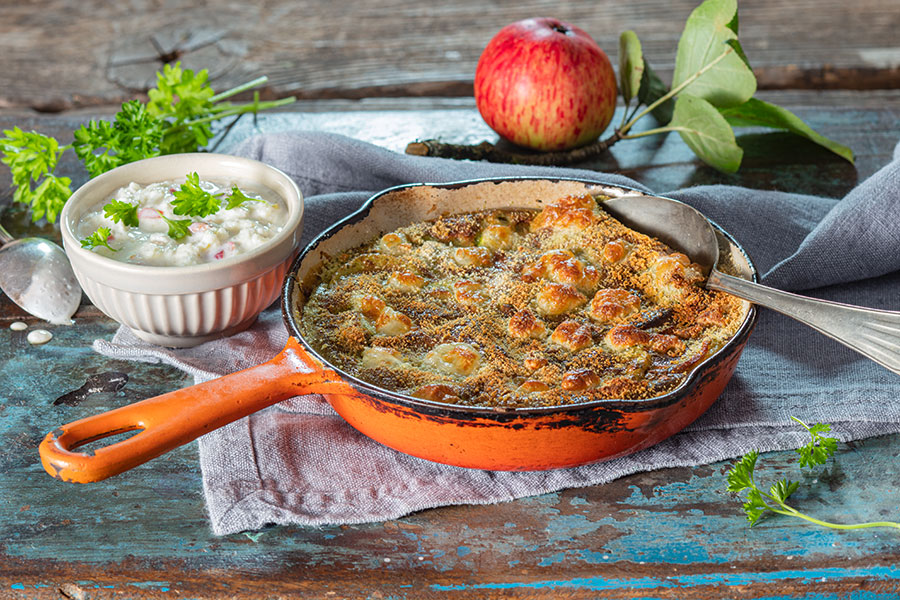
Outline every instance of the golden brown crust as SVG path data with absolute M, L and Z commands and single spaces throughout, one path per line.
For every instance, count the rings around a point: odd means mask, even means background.
M 443 402 L 503 407 L 550 406 L 608 398 L 640 399 L 655 396 L 674 388 L 696 364 L 723 345 L 736 331 L 745 314 L 744 304 L 732 296 L 703 289 L 700 268 L 659 242 L 627 228 L 599 208 L 591 196 L 562 197 L 538 211 L 516 210 L 463 214 L 408 226 L 334 258 L 322 269 L 321 280 L 303 308 L 303 336 L 334 365 L 372 383 L 417 397 Z

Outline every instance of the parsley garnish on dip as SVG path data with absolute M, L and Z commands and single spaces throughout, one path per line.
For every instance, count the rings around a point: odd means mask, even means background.
M 227 182 L 200 180 L 198 173 L 191 173 L 182 184 L 171 181 L 142 185 L 133 183 L 119 189 L 112 198 L 83 215 L 76 228 L 76 234 L 83 246 L 110 258 L 129 263 L 156 266 L 185 266 L 212 262 L 247 252 L 264 244 L 279 232 L 287 218 L 287 208 L 274 193 L 264 187 L 250 188 Z

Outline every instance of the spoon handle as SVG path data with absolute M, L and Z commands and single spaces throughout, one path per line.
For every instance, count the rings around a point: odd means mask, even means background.
M 860 353 L 895 373 L 900 374 L 900 312 L 873 309 L 816 299 L 774 289 L 713 270 L 707 281 L 707 288 L 726 292 L 791 317 L 813 328 Z

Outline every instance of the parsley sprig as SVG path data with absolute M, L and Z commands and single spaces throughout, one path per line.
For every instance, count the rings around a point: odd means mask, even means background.
M 267 203 L 266 201 L 259 198 L 251 198 L 245 195 L 243 191 L 239 189 L 236 185 L 233 185 L 231 189 L 231 193 L 228 198 L 226 209 L 229 210 L 236 208 L 247 202 L 260 202 Z
M 787 504 L 787 499 L 799 489 L 800 483 L 786 478 L 777 481 L 766 491 L 760 487 L 755 478 L 754 473 L 759 455 L 759 451 L 753 450 L 744 455 L 727 474 L 728 491 L 736 493 L 746 492 L 746 499 L 742 507 L 752 527 L 768 514 L 775 514 L 799 518 L 814 524 L 833 529 L 857 529 L 877 527 L 888 527 L 900 529 L 900 522 L 882 521 L 846 524 L 836 523 L 821 520 L 806 514 Z M 822 435 L 831 431 L 830 425 L 818 423 L 810 426 L 794 416 L 790 418 L 806 429 L 810 435 L 810 441 L 796 450 L 801 467 L 813 468 L 826 463 L 828 459 L 835 454 L 838 439 Z
M 200 185 L 199 174 L 195 172 L 186 176 L 186 181 L 174 193 L 174 197 L 171 203 L 175 214 L 195 216 L 202 218 L 215 213 L 221 208 L 221 200 L 223 193 L 213 194 L 203 189 Z
M 44 217 L 51 223 L 55 221 L 63 205 L 72 192 L 70 178 L 57 176 L 53 174 L 60 157 L 67 147 L 59 145 L 58 141 L 51 137 L 35 132 L 26 132 L 15 126 L 12 130 L 4 130 L 5 137 L 0 138 L 0 152 L 4 156 L 0 161 L 10 167 L 14 189 L 13 200 L 30 205 L 34 222 Z
M 87 238 L 80 241 L 82 247 L 91 249 L 103 246 L 114 252 L 117 251 L 109 245 L 108 240 L 111 234 L 110 228 L 99 228 Z
M 92 120 L 76 129 L 72 145 L 61 145 L 55 138 L 33 131 L 24 131 L 17 127 L 4 131 L 0 141 L 0 161 L 10 167 L 14 188 L 13 200 L 30 206 L 33 222 L 44 218 L 51 223 L 55 222 L 64 204 L 71 194 L 71 179 L 53 174 L 61 155 L 71 148 L 93 178 L 118 166 L 149 157 L 185 152 L 194 152 L 206 147 L 214 136 L 213 124 L 230 117 L 238 118 L 247 113 L 255 114 L 293 102 L 294 98 L 262 102 L 256 92 L 252 102 L 233 104 L 227 99 L 266 83 L 267 77 L 262 77 L 218 94 L 209 86 L 207 69 L 195 73 L 176 64 L 165 66 L 157 75 L 157 86 L 148 91 L 149 100 L 145 105 L 137 100 L 126 101 L 112 120 Z M 231 125 L 225 127 L 226 134 Z
M 130 203 L 114 199 L 104 206 L 104 216 L 116 223 L 122 222 L 125 226 L 132 226 L 136 227 L 139 223 L 137 210 L 137 206 Z

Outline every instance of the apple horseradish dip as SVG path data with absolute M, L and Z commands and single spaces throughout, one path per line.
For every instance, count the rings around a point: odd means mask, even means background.
M 214 262 L 251 251 L 274 237 L 282 228 L 288 217 L 286 205 L 273 191 L 261 186 L 237 185 L 233 182 L 197 180 L 193 191 L 209 200 L 215 212 L 201 216 L 180 211 L 176 214 L 176 195 L 188 185 L 173 181 L 158 182 L 143 186 L 134 182 L 117 190 L 113 196 L 82 216 L 76 227 L 75 233 L 85 247 L 91 247 L 98 253 L 121 262 L 153 266 L 187 266 Z M 106 244 L 86 243 L 92 237 L 104 232 L 105 227 L 109 232 L 105 239 Z M 132 219 L 116 218 L 123 211 L 131 213 Z M 237 193 L 241 201 L 239 205 L 230 201 Z M 216 210 L 214 203 L 218 200 L 221 204 Z M 116 206 L 117 211 L 110 211 L 109 206 Z

